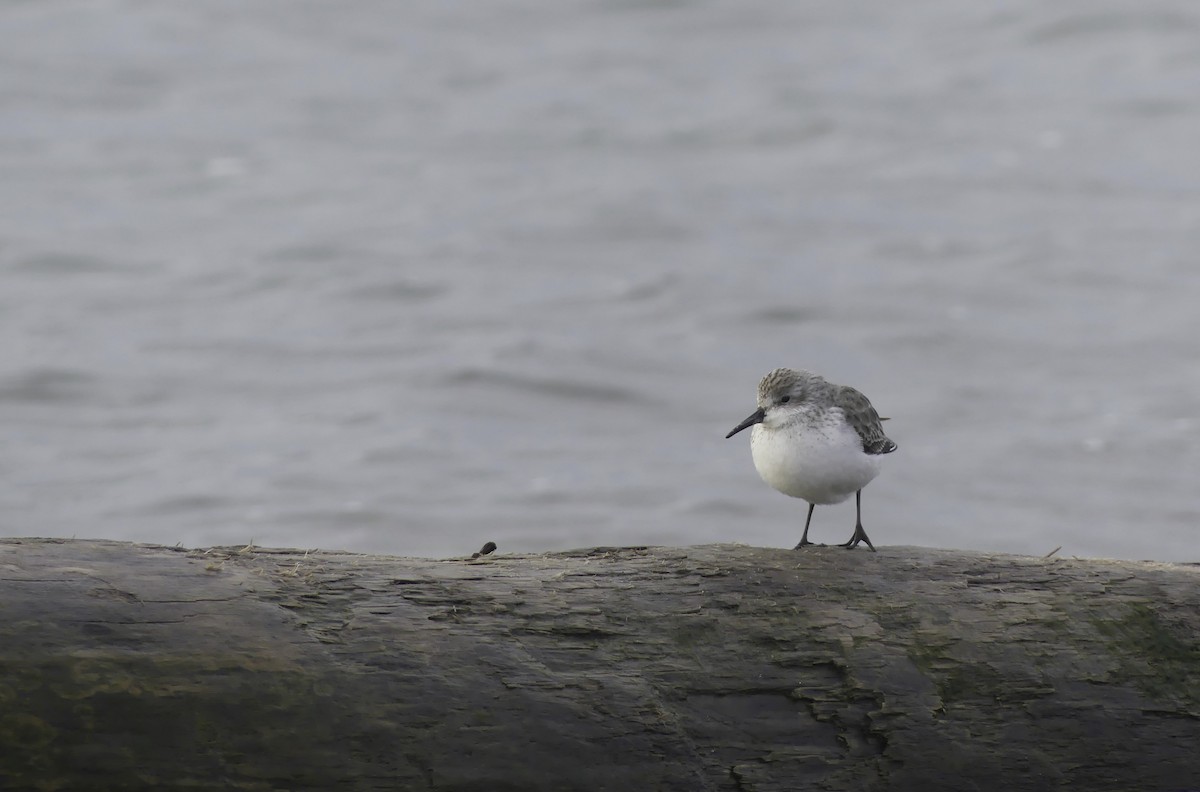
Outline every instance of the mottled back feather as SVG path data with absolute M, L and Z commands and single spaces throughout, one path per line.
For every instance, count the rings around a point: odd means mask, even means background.
M 894 452 L 898 446 L 884 434 L 879 415 L 866 396 L 854 388 L 847 386 L 834 386 L 833 403 L 842 410 L 846 420 L 862 439 L 864 451 L 868 454 L 879 455 Z

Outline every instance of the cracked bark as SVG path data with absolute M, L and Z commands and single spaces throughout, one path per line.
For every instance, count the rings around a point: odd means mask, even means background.
M 196 551 L 101 541 L 5 540 L 0 542 L 0 789 L 214 788 L 256 790 L 744 790 L 946 790 L 1003 789 L 1187 789 L 1200 787 L 1200 569 L 1187 565 L 996 556 L 913 548 L 880 548 L 878 555 L 815 547 L 801 552 L 733 546 L 597 549 L 540 555 L 434 560 L 260 549 Z

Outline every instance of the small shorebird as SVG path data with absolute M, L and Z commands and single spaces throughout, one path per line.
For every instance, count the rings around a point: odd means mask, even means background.
M 839 546 L 854 548 L 862 541 L 875 550 L 861 523 L 861 490 L 880 473 L 880 456 L 895 451 L 898 445 L 884 435 L 879 415 L 864 395 L 850 386 L 836 385 L 809 371 L 779 368 L 764 376 L 758 386 L 758 409 L 727 434 L 726 439 L 751 426 L 752 459 L 761 478 L 776 490 L 810 503 L 803 534 L 795 549 L 814 544 L 806 538 L 815 505 L 843 503 L 852 493 L 856 496 L 856 527 L 851 539 Z

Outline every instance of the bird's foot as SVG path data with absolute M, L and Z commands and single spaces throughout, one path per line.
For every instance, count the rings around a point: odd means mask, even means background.
M 856 526 L 853 536 L 846 542 L 838 546 L 850 549 L 857 547 L 860 542 L 865 542 L 872 552 L 876 552 L 875 548 L 860 524 Z
M 812 546 L 815 547 L 822 547 L 826 545 L 822 544 L 816 543 L 806 539 L 802 539 L 792 550 L 800 550 L 806 547 Z

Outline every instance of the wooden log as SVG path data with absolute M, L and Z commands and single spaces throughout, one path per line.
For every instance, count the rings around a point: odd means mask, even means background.
M 559 553 L 437 560 L 257 548 L 192 550 L 103 541 L 0 540 L 0 789 L 9 790 L 152 789 L 517 791 L 544 790 L 908 790 L 1200 790 L 1200 570 L 1190 565 L 1008 556 L 888 546 L 876 554 L 828 547 L 795 551 L 734 546 L 601 548 Z

